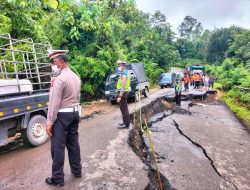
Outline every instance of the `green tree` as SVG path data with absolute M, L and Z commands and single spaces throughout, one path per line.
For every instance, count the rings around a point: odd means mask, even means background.
M 227 51 L 230 44 L 231 43 L 232 43 L 234 36 L 234 34 L 238 32 L 243 29 L 236 26 L 231 26 L 230 28 L 226 28 L 216 29 L 212 34 L 210 38 L 210 42 L 208 46 L 208 54 L 207 59 L 210 63 L 215 62 L 219 63 L 223 61 L 227 57 Z
M 186 16 L 181 24 L 178 28 L 180 35 L 181 38 L 192 40 L 198 38 L 196 37 L 200 36 L 203 30 L 203 28 L 200 22 L 196 21 L 198 20 L 196 19 L 191 16 Z
M 52 45 L 54 49 L 68 49 L 71 67 L 78 73 L 83 81 L 82 92 L 85 97 L 96 97 L 100 95 L 100 88 L 107 74 L 114 71 L 117 59 L 124 59 L 130 61 L 144 62 L 147 73 L 151 82 L 157 82 L 159 74 L 175 63 L 180 58 L 174 42 L 174 34 L 171 29 L 170 24 L 166 22 L 166 16 L 158 11 L 153 15 L 144 13 L 137 8 L 134 0 L 117 0 L 95 1 L 53 0 L 34 0 L 30 1 L 20 0 L 0 0 L 0 32 L 3 33 L 9 32 L 13 38 L 32 38 L 36 41 L 44 42 L 49 41 Z
M 178 28 L 180 36 L 180 37 L 177 41 L 177 46 L 182 59 L 189 58 L 196 58 L 196 60 L 199 56 L 197 53 L 197 52 L 201 45 L 200 43 L 200 39 L 203 29 L 203 28 L 200 22 L 196 21 L 198 20 L 190 16 L 186 16 L 181 24 Z
M 236 57 L 239 61 L 239 63 L 241 62 L 245 64 L 243 65 L 247 65 L 247 63 L 249 67 L 250 65 L 250 30 L 243 30 L 235 34 L 234 39 L 229 48 L 229 55 L 232 56 Z

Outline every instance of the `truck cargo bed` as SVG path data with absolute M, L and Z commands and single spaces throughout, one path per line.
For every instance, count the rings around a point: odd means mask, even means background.
M 24 114 L 25 112 L 43 109 L 46 109 L 48 105 L 49 99 L 49 92 L 43 92 L 45 93 L 40 93 L 29 95 L 14 96 L 0 99 L 0 121 L 6 119 L 20 115 Z

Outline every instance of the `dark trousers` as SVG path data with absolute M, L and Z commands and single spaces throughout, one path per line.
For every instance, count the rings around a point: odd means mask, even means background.
M 176 91 L 175 96 L 175 100 L 177 105 L 180 106 L 181 104 L 181 93 L 177 93 Z
M 188 88 L 189 90 L 189 83 L 184 83 L 185 92 Z
M 198 89 L 200 85 L 200 81 L 195 81 L 195 86 L 193 87 Z
M 69 161 L 72 173 L 77 175 L 81 174 L 82 167 L 81 164 L 80 152 L 80 148 L 78 140 L 78 126 L 80 118 L 79 119 L 79 114 L 76 110 L 76 112 L 59 112 L 57 116 L 57 118 L 52 128 L 51 147 L 51 153 L 53 162 L 52 165 L 52 178 L 55 182 L 60 183 L 64 182 L 64 172 L 63 172 L 65 152 L 65 145 L 67 148 Z
M 215 82 L 209 82 L 209 87 L 212 87 L 213 89 L 214 83 Z
M 127 102 L 128 96 L 128 92 L 124 92 L 121 98 L 120 107 L 121 112 L 122 114 L 123 122 L 125 125 L 129 125 L 130 124 L 130 120 L 128 107 Z

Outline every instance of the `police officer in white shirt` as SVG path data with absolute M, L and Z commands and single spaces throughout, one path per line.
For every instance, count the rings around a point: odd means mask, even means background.
M 51 154 L 53 162 L 52 165 L 52 177 L 49 177 L 45 180 L 47 184 L 55 186 L 64 186 L 64 171 L 63 171 L 65 152 L 65 146 L 67 147 L 69 160 L 71 171 L 74 176 L 78 178 L 82 176 L 82 170 L 80 152 L 80 148 L 78 140 L 78 125 L 80 120 L 79 115 L 80 92 L 81 86 L 81 80 L 75 73 L 71 71 L 68 65 L 68 61 L 66 55 L 69 52 L 66 50 L 49 50 L 49 55 L 52 62 L 52 68 L 57 74 L 52 83 L 50 91 L 50 97 L 48 109 L 46 130 L 48 135 L 51 137 Z

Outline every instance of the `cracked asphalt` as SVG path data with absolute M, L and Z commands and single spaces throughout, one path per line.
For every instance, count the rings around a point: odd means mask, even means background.
M 152 123 L 151 132 L 158 159 L 158 164 L 161 174 L 167 178 L 170 184 L 172 189 L 184 190 L 215 190 L 225 189 L 229 190 L 233 189 L 246 190 L 250 189 L 250 136 L 238 120 L 225 105 L 218 103 L 211 105 L 203 105 L 201 104 L 190 107 L 188 112 L 188 102 L 182 102 L 181 108 L 175 108 L 173 114 L 170 110 L 154 117 L 165 117 L 158 121 L 156 120 Z M 121 119 L 120 111 L 118 106 L 113 106 L 103 102 L 101 106 L 95 105 L 101 109 L 85 119 L 80 124 L 79 129 L 81 152 L 83 168 L 83 178 L 77 179 L 71 175 L 66 152 L 65 165 L 65 186 L 59 189 L 68 190 L 141 190 L 146 188 L 150 181 L 148 177 L 148 168 L 133 151 L 127 142 L 129 133 L 129 130 L 118 130 L 117 126 Z M 0 190 L 17 190 L 21 189 L 42 190 L 58 189 L 45 184 L 44 179 L 51 175 L 50 143 L 48 142 L 42 146 L 35 148 L 25 146 L 7 153 L 0 156 Z M 143 98 L 142 101 L 136 104 L 137 109 L 140 107 L 146 106 L 151 102 L 173 92 L 171 89 L 162 89 L 150 94 L 149 98 Z M 135 107 L 135 103 L 130 103 L 129 107 L 131 114 Z M 143 139 L 149 148 L 148 138 L 144 134 Z M 145 107 L 150 111 L 151 107 Z M 92 113 L 91 112 L 87 109 L 85 112 Z
M 224 104 L 218 103 L 215 105 L 205 105 L 201 104 L 188 109 L 188 102 L 182 102 L 182 107 L 176 107 L 176 112 L 160 121 L 153 124 L 151 128 L 152 134 L 156 151 L 158 153 L 159 161 L 158 165 L 162 174 L 169 180 L 171 187 L 180 190 L 182 189 L 199 190 L 235 189 L 246 190 L 250 189 L 250 138 L 249 134 L 230 110 Z M 144 139 L 148 147 L 149 145 L 148 138 L 145 135 Z M 191 111 L 185 113 L 185 111 Z

